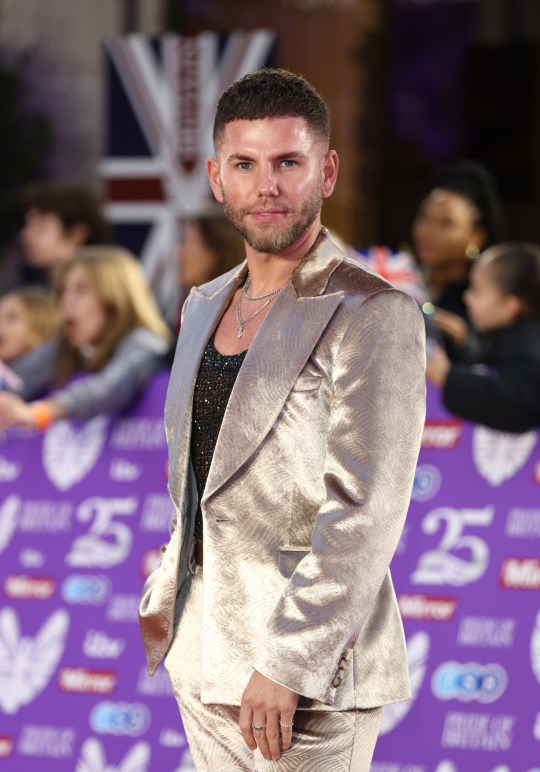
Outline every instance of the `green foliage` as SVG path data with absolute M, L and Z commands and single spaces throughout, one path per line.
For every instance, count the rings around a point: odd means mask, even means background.
M 54 134 L 51 122 L 48 117 L 30 106 L 30 88 L 28 80 L 28 68 L 32 55 L 26 52 L 10 59 L 0 51 L 0 250 L 12 239 L 18 226 L 18 197 L 24 185 L 44 177 L 47 161 L 53 142 Z

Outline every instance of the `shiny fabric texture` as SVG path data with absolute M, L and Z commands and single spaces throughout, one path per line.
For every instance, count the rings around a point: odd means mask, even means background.
M 239 727 L 239 707 L 201 703 L 203 602 L 204 569 L 197 568 L 186 603 L 172 644 L 165 659 L 165 667 L 169 672 L 193 759 L 198 772 L 368 772 L 382 717 L 382 707 L 364 711 L 330 711 L 298 710 L 294 716 L 293 742 L 278 761 L 267 761 L 258 750 L 252 752 L 244 742 Z
M 402 530 L 408 506 L 424 419 L 425 401 L 424 322 L 413 300 L 344 256 L 323 230 L 316 245 L 292 274 L 255 336 L 236 381 L 224 417 L 201 504 L 205 540 L 201 702 L 237 706 L 253 669 L 301 694 L 300 709 L 343 710 L 372 708 L 410 697 L 403 629 L 388 567 Z M 189 455 L 193 387 L 205 345 L 247 270 L 247 264 L 191 292 L 187 301 L 164 413 L 169 447 L 169 487 L 176 513 L 161 564 L 146 581 L 140 607 L 140 625 L 151 673 L 169 648 L 190 587 L 188 564 L 197 499 Z

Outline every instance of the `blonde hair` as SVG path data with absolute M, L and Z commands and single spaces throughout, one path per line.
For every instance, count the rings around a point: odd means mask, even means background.
M 62 336 L 59 353 L 59 373 L 64 379 L 81 370 L 98 370 L 106 365 L 120 341 L 134 329 L 143 328 L 150 330 L 167 342 L 172 336 L 159 310 L 138 259 L 127 250 L 114 246 L 102 245 L 81 248 L 72 260 L 62 266 L 57 278 L 57 293 L 62 294 L 68 274 L 76 267 L 83 267 L 107 316 L 107 323 L 99 341 L 93 346 L 91 356 L 85 357 Z
M 30 332 L 35 342 L 27 341 L 32 348 L 49 339 L 56 337 L 60 328 L 60 316 L 55 295 L 51 290 L 43 287 L 22 287 L 10 291 L 3 295 L 1 300 L 11 297 L 17 298 L 24 307 L 27 315 Z

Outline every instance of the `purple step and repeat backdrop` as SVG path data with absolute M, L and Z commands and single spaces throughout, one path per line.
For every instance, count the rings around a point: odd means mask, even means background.
M 194 769 L 166 672 L 160 667 L 152 680 L 147 676 L 137 623 L 137 606 L 142 582 L 159 558 L 159 545 L 166 541 L 172 509 L 166 489 L 166 448 L 162 417 L 167 375 L 159 374 L 131 414 L 117 418 L 99 416 L 85 423 L 60 421 L 42 436 L 12 435 L 0 441 L 0 770 L 40 770 L 47 772 L 181 772 Z M 405 625 L 414 699 L 387 708 L 371 772 L 531 772 L 540 770 L 540 449 L 537 433 L 509 436 L 458 421 L 441 410 L 437 391 L 430 390 L 427 423 L 406 528 L 393 563 L 393 573 Z

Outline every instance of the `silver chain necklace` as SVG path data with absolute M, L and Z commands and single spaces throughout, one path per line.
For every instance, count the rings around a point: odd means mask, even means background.
M 236 309 L 237 325 L 237 336 L 240 340 L 244 331 L 244 327 L 266 308 L 277 296 L 283 289 L 285 285 L 278 289 L 261 296 L 251 296 L 247 295 L 246 289 L 249 284 L 249 273 L 246 282 L 242 287 L 238 300 Z M 243 297 L 245 297 L 249 300 L 253 301 L 268 298 L 264 304 L 253 313 L 245 319 L 242 319 L 241 312 L 241 302 Z
M 275 290 L 259 296 L 250 296 L 247 291 L 247 290 L 250 285 L 250 276 L 249 272 L 248 272 L 246 281 L 242 289 L 242 293 L 245 298 L 250 301 L 258 301 L 279 293 L 284 288 L 282 287 Z

